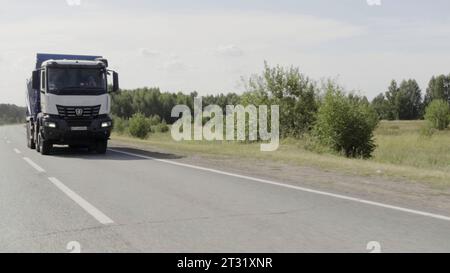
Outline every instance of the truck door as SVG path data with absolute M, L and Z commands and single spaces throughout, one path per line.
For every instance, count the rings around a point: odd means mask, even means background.
M 47 82 L 46 77 L 46 73 L 45 69 L 41 71 L 41 77 L 40 84 L 41 82 L 40 90 L 41 106 L 41 110 L 43 113 L 47 113 L 47 105 L 46 88 Z

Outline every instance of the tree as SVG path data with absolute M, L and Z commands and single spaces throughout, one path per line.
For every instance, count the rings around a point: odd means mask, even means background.
M 450 122 L 450 107 L 448 102 L 444 100 L 440 99 L 436 99 L 431 102 L 426 109 L 425 114 L 425 119 L 430 123 L 431 127 L 439 130 L 443 130 L 447 128 L 449 126 Z
M 423 114 L 423 110 L 422 97 L 420 88 L 415 80 L 411 79 L 407 80 L 403 80 L 398 91 L 396 99 L 396 110 L 398 114 L 398 119 L 403 120 L 411 120 L 418 119 L 422 118 Z
M 391 113 L 388 115 L 393 117 L 393 119 L 399 119 L 399 117 L 398 108 L 399 108 L 397 99 L 400 91 L 398 87 L 396 80 L 392 80 L 389 87 L 388 86 L 388 90 L 385 94 Z
M 423 115 L 423 108 L 422 97 L 420 88 L 415 80 L 411 79 L 407 80 L 403 80 L 398 88 L 397 81 L 392 80 L 387 92 L 385 94 L 385 102 L 381 94 L 374 100 L 375 106 L 380 117 L 389 119 L 406 120 L 420 119 Z
M 394 120 L 396 116 L 395 115 L 393 108 L 389 102 L 386 98 L 384 94 L 380 93 L 378 96 L 373 99 L 371 104 L 373 108 L 377 113 L 378 117 L 382 120 Z
M 132 96 L 129 92 L 123 91 L 119 91 L 116 93 L 112 93 L 111 100 L 112 100 L 111 111 L 113 113 L 119 117 L 128 119 L 129 118 L 133 115 L 134 111 L 134 110 L 131 103 L 132 101 Z
M 280 106 L 280 131 L 282 136 L 300 136 L 311 129 L 315 120 L 318 107 L 316 97 L 317 93 L 315 83 L 309 78 L 300 72 L 299 68 L 291 67 L 287 68 L 279 66 L 271 67 L 265 62 L 264 70 L 262 75 L 255 75 L 249 79 L 247 89 L 247 93 L 243 95 L 242 102 L 250 104 L 274 104 Z
M 442 75 L 436 76 L 438 77 L 433 76 L 429 82 L 426 92 L 424 103 L 425 106 L 428 106 L 429 103 L 434 100 L 443 100 L 449 102 L 450 102 L 450 73 L 448 76 Z
M 338 88 L 332 90 L 329 88 L 323 102 L 318 110 L 317 121 L 314 128 L 314 135 L 318 138 L 319 142 L 338 152 L 343 154 L 348 157 L 356 157 L 369 158 L 376 147 L 373 137 L 373 132 L 378 123 L 377 113 L 362 99 L 355 99 L 355 96 L 347 96 Z

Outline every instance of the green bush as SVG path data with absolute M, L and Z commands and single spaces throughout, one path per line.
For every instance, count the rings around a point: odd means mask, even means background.
M 324 100 L 319 109 L 316 122 L 313 133 L 316 136 L 320 143 L 348 157 L 356 157 L 369 158 L 376 147 L 373 137 L 373 133 L 378 123 L 377 113 L 373 110 L 367 102 L 354 96 L 347 96 L 337 87 L 331 89 L 329 88 Z
M 126 120 L 122 118 L 115 116 L 113 116 L 113 129 L 116 133 L 121 134 L 123 134 L 127 132 L 128 126 L 128 120 Z
M 158 115 L 154 115 L 150 117 L 149 116 L 149 121 L 152 126 L 155 126 L 160 124 L 161 123 L 161 119 Z
M 156 125 L 152 126 L 152 131 L 162 133 L 168 132 L 169 131 L 169 127 L 164 120 L 162 122 Z
M 150 119 L 146 117 L 141 113 L 137 113 L 132 116 L 129 121 L 129 132 L 131 136 L 143 139 L 146 138 L 151 131 L 151 123 Z
M 255 75 L 250 78 L 246 87 L 247 91 L 241 97 L 241 104 L 246 105 L 250 104 L 257 105 L 279 105 L 280 133 L 282 137 L 300 137 L 304 134 L 310 131 L 314 123 L 318 107 L 317 96 L 319 91 L 314 81 L 301 72 L 299 68 L 293 67 L 280 67 L 282 66 L 271 67 L 265 62 L 264 72 L 260 75 Z
M 450 108 L 449 104 L 445 101 L 444 100 L 436 99 L 431 102 L 426 109 L 425 118 L 428 122 L 431 127 L 435 129 L 442 130 L 446 129 L 449 126 L 450 122 Z

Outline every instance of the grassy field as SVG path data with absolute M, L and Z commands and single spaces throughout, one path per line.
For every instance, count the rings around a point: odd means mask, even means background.
M 450 188 L 450 131 L 437 132 L 430 136 L 422 133 L 424 125 L 423 121 L 382 121 L 375 133 L 377 148 L 373 158 L 369 160 L 355 159 L 350 159 L 324 152 L 319 153 L 311 149 L 311 142 L 307 140 L 287 139 L 282 141 L 279 150 L 269 153 L 260 152 L 258 143 L 248 144 L 233 142 L 219 142 L 191 141 L 177 142 L 173 141 L 169 133 L 160 133 L 152 134 L 147 140 L 140 140 L 121 135 L 114 134 L 113 139 L 128 142 L 139 143 L 150 147 L 158 147 L 171 152 L 188 155 L 201 155 L 219 157 L 237 157 L 247 159 L 270 160 L 292 164 L 342 172 L 350 174 L 369 176 L 379 176 L 394 180 L 398 179 L 422 182 L 438 188 Z
M 439 132 L 435 132 L 431 137 L 421 133 L 424 123 L 420 121 L 397 121 L 395 122 L 383 122 L 377 130 L 376 135 L 377 143 L 378 147 L 374 155 L 373 160 L 377 162 L 409 166 L 420 168 L 436 170 L 442 171 L 450 173 L 450 130 Z

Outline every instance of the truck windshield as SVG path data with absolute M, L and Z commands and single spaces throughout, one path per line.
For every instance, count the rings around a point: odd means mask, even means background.
M 96 68 L 48 68 L 48 93 L 65 94 L 93 94 L 106 93 L 106 79 L 104 70 Z

